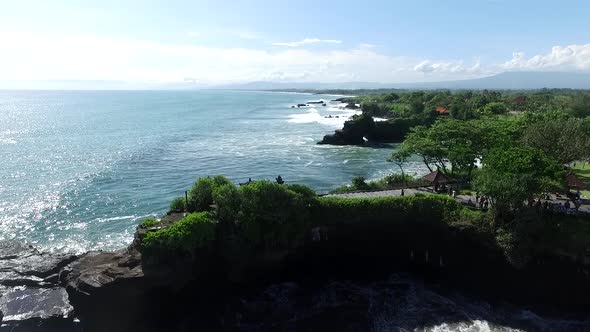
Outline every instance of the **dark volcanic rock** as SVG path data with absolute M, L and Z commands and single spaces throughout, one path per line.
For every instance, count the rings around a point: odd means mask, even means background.
M 59 280 L 61 269 L 77 258 L 71 255 L 60 255 L 41 253 L 32 247 L 13 242 L 7 241 L 0 243 L 0 316 L 4 325 L 9 326 L 68 326 L 73 324 L 73 308 L 69 301 L 68 295 L 65 289 L 59 285 Z
M 346 121 L 342 130 L 336 130 L 334 134 L 326 135 L 324 137 L 318 144 L 345 145 L 361 145 L 365 143 L 364 137 L 368 136 L 373 130 L 375 126 L 375 123 L 372 117 L 364 114 L 362 115 L 355 116 L 350 120 Z

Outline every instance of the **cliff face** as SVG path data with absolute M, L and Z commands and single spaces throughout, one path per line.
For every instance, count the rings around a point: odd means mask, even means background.
M 353 119 L 345 122 L 342 130 L 336 130 L 334 134 L 327 135 L 317 144 L 346 145 L 361 145 L 365 142 L 363 138 L 374 129 L 375 123 L 372 117 L 364 114 L 357 116 L 353 116 Z
M 334 134 L 325 135 L 322 140 L 317 144 L 344 145 L 361 145 L 365 144 L 365 139 L 370 143 L 398 143 L 403 141 L 412 127 L 422 124 L 428 123 L 415 118 L 401 118 L 391 119 L 384 121 L 374 121 L 370 115 L 363 114 L 345 122 L 343 128 L 334 132 Z
M 29 247 L 2 244 L 0 255 L 1 290 L 0 305 L 4 325 L 58 327 L 88 331 L 176 331 L 191 330 L 198 326 L 204 330 L 239 330 L 243 296 L 249 297 L 272 284 L 288 282 L 322 285 L 329 280 L 379 280 L 397 271 L 412 273 L 429 281 L 481 295 L 485 298 L 571 310 L 584 310 L 590 303 L 590 280 L 587 266 L 553 257 L 537 257 L 526 268 L 518 270 L 509 264 L 490 238 L 469 227 L 451 227 L 422 220 L 391 223 L 373 223 L 358 218 L 328 223 L 311 231 L 304 245 L 291 251 L 261 252 L 244 250 L 237 241 L 234 248 L 228 245 L 216 246 L 196 253 L 191 257 L 169 257 L 147 262 L 137 250 L 140 238 L 129 248 L 115 253 L 91 252 L 78 257 L 43 254 Z M 321 327 L 323 318 L 335 314 L 327 309 L 317 319 L 307 323 L 312 329 Z M 275 308 L 255 307 L 252 312 L 276 312 Z M 363 307 L 362 298 L 349 304 Z M 358 327 L 367 323 L 360 317 Z

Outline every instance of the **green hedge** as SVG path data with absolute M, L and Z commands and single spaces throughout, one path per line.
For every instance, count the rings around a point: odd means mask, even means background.
M 184 197 L 177 197 L 171 201 L 170 206 L 170 211 L 177 212 L 182 212 L 186 210 L 186 201 Z
M 295 246 L 301 241 L 309 227 L 309 219 L 310 206 L 316 199 L 312 190 L 303 186 L 292 185 L 287 186 L 268 181 L 256 181 L 240 188 L 242 201 L 239 224 L 243 238 L 253 246 L 267 248 L 281 248 Z
M 349 223 L 374 223 L 383 222 L 387 223 L 398 222 L 406 222 L 412 220 L 422 220 L 430 222 L 450 222 L 451 220 L 461 208 L 457 202 L 450 198 L 445 196 L 432 195 L 418 196 L 370 198 L 363 199 L 353 198 L 324 197 L 319 199 L 318 204 L 313 210 L 312 219 L 314 225 L 323 225 Z
M 191 212 L 208 211 L 213 203 L 213 193 L 216 188 L 226 185 L 233 185 L 233 183 L 223 176 L 216 176 L 212 178 L 208 177 L 198 178 L 188 194 L 188 202 L 187 211 Z
M 159 222 L 160 221 L 155 218 L 151 217 L 144 220 L 140 223 L 140 227 L 145 229 L 150 228 L 156 226 Z
M 168 227 L 152 232 L 148 232 L 142 241 L 142 252 L 148 255 L 152 255 L 175 254 L 179 253 L 192 254 L 195 250 L 206 246 L 215 239 L 215 222 L 208 212 L 202 212 L 200 213 L 192 213 Z

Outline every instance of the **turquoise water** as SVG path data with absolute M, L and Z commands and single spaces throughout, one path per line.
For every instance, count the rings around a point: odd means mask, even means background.
M 90 249 L 118 249 L 131 242 L 136 224 L 144 217 L 163 214 L 172 198 L 183 194 L 199 176 L 223 174 L 238 183 L 249 179 L 273 179 L 279 174 L 289 183 L 304 183 L 322 192 L 350 182 L 351 177 L 359 175 L 374 179 L 397 171 L 396 166 L 385 161 L 393 150 L 357 147 L 341 147 L 316 145 L 323 135 L 337 129 L 352 112 L 339 109 L 337 104 L 312 108 L 290 108 L 291 105 L 321 98 L 328 100 L 334 97 L 263 92 L 193 91 L 92 91 L 88 92 L 34 91 L 0 91 L 0 240 L 14 239 L 28 242 L 45 250 L 80 252 Z M 407 172 L 424 173 L 418 161 L 410 163 Z

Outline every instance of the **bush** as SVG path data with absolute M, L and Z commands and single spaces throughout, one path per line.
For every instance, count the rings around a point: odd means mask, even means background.
M 189 192 L 188 197 L 188 204 L 187 208 L 188 212 L 193 212 L 208 211 L 213 203 L 213 192 L 215 188 L 220 187 L 224 185 L 233 185 L 228 179 L 222 176 L 216 176 L 213 178 L 199 178 L 193 186 Z
M 178 197 L 174 199 L 173 199 L 170 204 L 170 211 L 177 212 L 181 212 L 185 211 L 186 207 L 186 202 L 184 197 Z
M 145 236 L 142 242 L 142 252 L 147 255 L 187 254 L 192 255 L 196 249 L 206 247 L 215 237 L 215 225 L 214 221 L 209 214 L 205 212 L 199 213 L 192 213 L 168 227 L 152 232 L 148 232 Z
M 217 215 L 220 221 L 230 222 L 234 222 L 238 220 L 238 216 L 241 208 L 241 193 L 234 184 L 228 183 L 230 184 L 225 184 L 218 187 L 213 190 L 213 200 L 217 206 Z
M 450 197 L 434 195 L 428 195 L 421 197 L 412 196 L 396 197 L 368 198 L 367 199 L 349 198 L 326 197 L 320 198 L 317 208 L 313 209 L 312 222 L 315 225 L 337 224 L 344 223 L 386 223 L 414 221 L 419 220 L 429 222 L 450 222 L 455 212 L 461 209 L 460 205 Z
M 361 176 L 357 176 L 352 179 L 352 186 L 357 190 L 366 190 L 370 188 L 366 182 L 366 178 L 365 178 Z
M 140 223 L 140 228 L 145 228 L 143 229 L 151 228 L 157 225 L 160 222 L 157 219 L 152 217 L 153 218 L 148 218 L 144 220 Z
M 240 188 L 242 196 L 242 217 L 240 225 L 244 238 L 249 241 L 251 245 L 266 248 L 282 248 L 295 246 L 299 244 L 308 228 L 309 214 L 309 208 L 311 189 L 305 189 L 301 186 L 284 186 L 268 181 L 256 181 Z
M 317 195 L 315 191 L 309 187 L 305 186 L 306 185 L 293 184 L 289 184 L 288 186 L 287 184 L 287 189 L 301 195 L 301 198 L 305 199 L 310 201 L 315 199 Z

